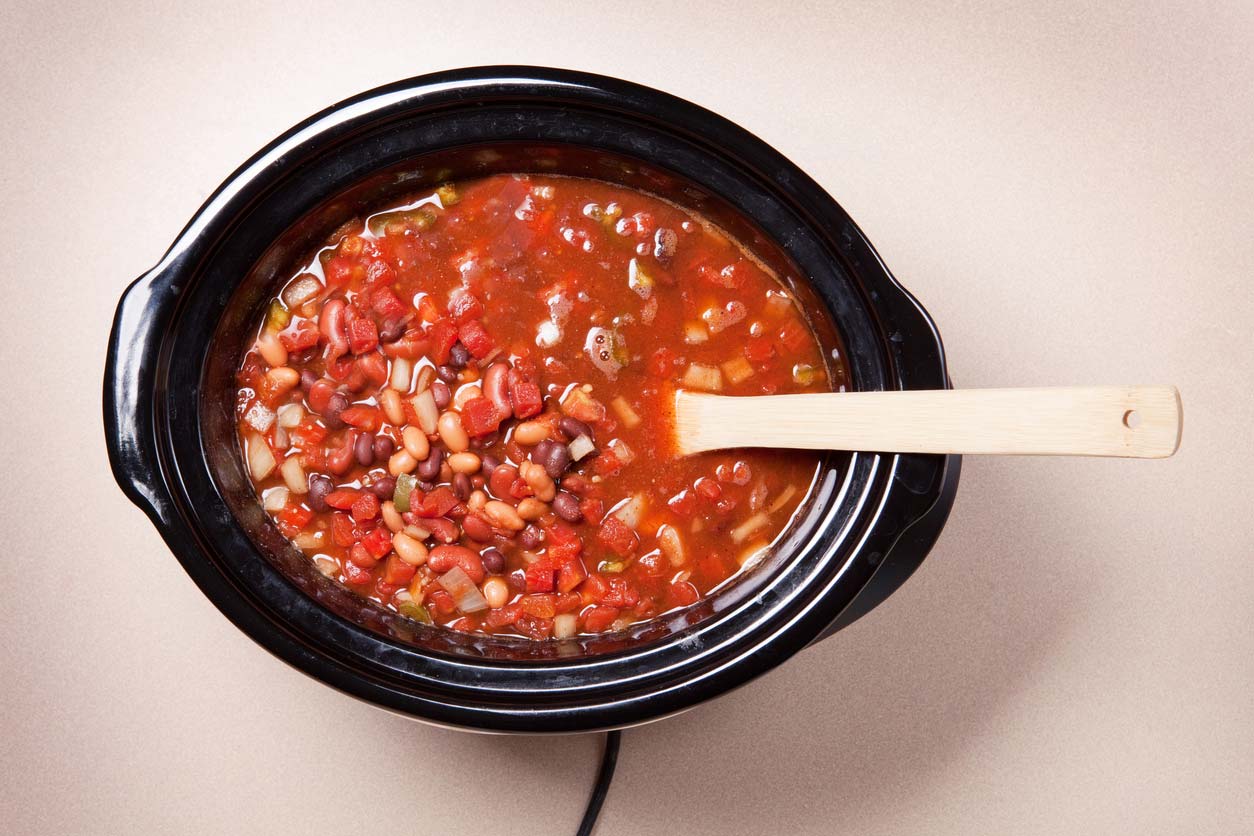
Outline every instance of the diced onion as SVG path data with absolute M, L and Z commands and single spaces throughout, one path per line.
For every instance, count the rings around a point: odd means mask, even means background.
M 392 368 L 390 380 L 391 388 L 396 390 L 401 393 L 405 393 L 409 391 L 413 373 L 413 365 L 411 360 L 402 357 L 398 357 L 392 361 Z
M 711 334 L 717 334 L 743 320 L 747 314 L 744 304 L 738 301 L 731 301 L 723 308 L 710 308 L 703 312 L 702 317 Z
M 670 525 L 661 525 L 655 535 L 661 549 L 672 565 L 677 567 L 683 565 L 686 561 L 686 555 L 682 538 L 678 530 Z
M 245 414 L 244 419 L 247 424 L 260 433 L 266 432 L 274 422 L 276 417 L 274 412 L 259 402 L 252 405 Z
M 331 578 L 336 578 L 339 574 L 340 568 L 337 562 L 332 558 L 325 556 L 317 556 L 314 561 L 319 570 L 325 576 Z
M 481 611 L 488 608 L 487 601 L 479 589 L 460 566 L 455 566 L 437 579 L 441 586 L 453 596 L 457 608 L 464 613 L 471 613 Z
M 272 473 L 277 463 L 273 453 L 263 437 L 257 433 L 249 434 L 247 442 L 247 457 L 250 473 L 254 481 L 259 481 L 264 479 Z
M 764 513 L 760 512 L 751 516 L 739 525 L 731 530 L 730 535 L 733 542 L 738 544 L 744 541 L 749 537 L 763 529 L 768 523 L 768 516 Z
M 610 512 L 630 528 L 634 530 L 638 528 L 645 508 L 646 498 L 643 493 L 637 493 L 625 500 Z
M 267 512 L 276 513 L 280 511 L 286 506 L 289 496 L 289 492 L 287 488 L 279 487 L 271 489 L 265 493 L 263 500 L 263 507 Z
M 721 391 L 723 383 L 721 371 L 717 367 L 694 363 L 686 370 L 682 381 L 684 386 L 691 389 L 698 389 L 708 391 Z
M 298 426 L 304 417 L 304 409 L 300 404 L 294 403 L 288 403 L 279 408 L 277 415 L 277 420 L 280 427 L 290 429 Z
M 737 557 L 737 561 L 742 569 L 750 568 L 762 559 L 769 551 L 769 544 L 758 540 L 742 551 Z
M 622 421 L 623 425 L 629 429 L 639 426 L 642 420 L 640 416 L 623 397 L 619 396 L 613 399 L 610 404 Z
M 780 291 L 771 291 L 767 296 L 766 302 L 764 307 L 767 312 L 773 316 L 778 317 L 783 315 L 793 309 L 793 304 L 787 295 Z
M 283 463 L 280 470 L 285 483 L 291 492 L 297 494 L 304 494 L 308 492 L 308 483 L 305 471 L 298 457 L 290 455 Z
M 273 444 L 276 449 L 285 449 L 289 446 L 290 440 L 286 429 L 281 426 L 276 425 L 273 435 Z
M 595 447 L 592 441 L 585 435 L 579 435 L 568 444 L 568 451 L 573 461 L 579 461 L 595 451 Z
M 411 400 L 417 416 L 420 429 L 425 433 L 430 434 L 436 431 L 439 414 L 431 389 L 425 389 Z
M 709 337 L 709 333 L 705 325 L 700 322 L 690 322 L 685 324 L 684 329 L 684 341 L 688 344 L 698 344 L 706 342 Z
M 754 370 L 746 358 L 741 355 L 721 364 L 722 373 L 730 384 L 735 385 L 740 383 L 754 375 Z
M 324 545 L 325 531 L 313 530 L 315 531 L 303 531 L 299 533 L 293 538 L 293 542 L 296 546 L 304 551 L 308 551 L 320 548 Z
M 628 268 L 630 289 L 642 298 L 647 299 L 651 296 L 656 282 L 636 258 L 630 260 Z
M 782 508 L 795 494 L 797 489 L 794 484 L 789 484 L 771 504 L 766 511 L 769 513 L 774 513 Z
M 573 637 L 576 633 L 577 629 L 577 616 L 573 613 L 562 613 L 553 617 L 553 637 L 557 639 L 564 639 Z
M 323 284 L 312 274 L 305 273 L 293 280 L 281 293 L 281 298 L 289 310 L 298 307 L 318 294 L 323 290 Z
M 628 465 L 634 460 L 635 454 L 628 444 L 620 439 L 615 439 L 608 444 L 610 449 L 623 465 Z

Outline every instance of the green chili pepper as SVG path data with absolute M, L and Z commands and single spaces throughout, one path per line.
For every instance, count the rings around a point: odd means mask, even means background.
M 460 195 L 456 187 L 451 183 L 446 183 L 437 188 L 436 193 L 440 200 L 442 205 L 446 207 L 457 204 L 460 199 Z
M 625 563 L 618 561 L 602 561 L 597 570 L 603 573 L 621 573 L 625 568 Z
M 395 507 L 398 512 L 403 513 L 410 511 L 411 507 L 410 502 L 410 496 L 416 485 L 417 481 L 416 477 L 411 474 L 402 474 L 397 477 L 394 493 L 393 502 Z
M 290 312 L 276 299 L 271 304 L 268 311 L 266 324 L 268 329 L 275 332 L 280 331 L 287 327 L 290 322 L 292 317 Z
M 412 601 L 403 601 L 398 606 L 398 610 L 402 615 L 425 624 L 432 624 L 433 620 L 428 611 L 425 607 Z

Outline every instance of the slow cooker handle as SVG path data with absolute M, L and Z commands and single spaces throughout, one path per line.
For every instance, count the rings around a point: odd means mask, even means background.
M 110 462 L 116 481 L 129 498 L 156 522 L 162 521 L 171 510 L 171 501 L 163 486 L 155 435 L 155 419 L 152 383 L 163 334 L 178 297 L 178 288 L 162 280 L 174 267 L 167 261 L 135 280 L 124 293 L 117 307 L 108 345 L 103 390 L 103 415 Z

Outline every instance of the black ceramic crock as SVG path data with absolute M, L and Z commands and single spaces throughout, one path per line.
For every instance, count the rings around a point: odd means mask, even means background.
M 197 213 L 159 264 L 128 287 L 118 307 L 109 344 L 104 390 L 104 420 L 112 467 L 122 489 L 148 515 L 193 580 L 224 614 L 267 650 L 326 684 L 388 709 L 442 725 L 490 731 L 569 732 L 623 727 L 676 713 L 742 684 L 872 609 L 906 579 L 933 545 L 952 506 L 960 464 L 958 457 L 861 453 L 827 455 L 805 508 L 771 556 L 715 597 L 636 628 L 633 635 L 544 642 L 457 634 L 411 621 L 362 599 L 322 575 L 276 531 L 251 492 L 233 429 L 233 373 L 250 331 L 285 270 L 363 207 L 440 182 L 504 171 L 535 171 L 596 177 L 648 190 L 710 216 L 766 253 L 803 301 L 816 334 L 829 350 L 842 353 L 853 389 L 944 389 L 948 382 L 941 340 L 925 310 L 897 283 L 851 218 L 816 183 L 766 143 L 709 111 L 655 90 L 604 77 L 541 68 L 493 67 L 437 73 L 383 87 L 338 104 L 287 132 L 237 170 Z

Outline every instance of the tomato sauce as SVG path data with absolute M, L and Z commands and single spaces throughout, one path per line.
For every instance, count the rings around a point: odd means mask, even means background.
M 654 196 L 606 182 L 549 176 L 501 175 L 443 187 L 342 226 L 274 298 L 238 371 L 237 413 L 241 446 L 259 498 L 282 532 L 328 576 L 405 616 L 459 630 L 553 638 L 610 632 L 695 603 L 761 555 L 783 531 L 812 486 L 819 459 L 812 453 L 756 450 L 678 457 L 668 416 L 676 387 L 738 395 L 817 391 L 833 387 L 821 350 L 792 294 L 739 243 L 705 220 Z

